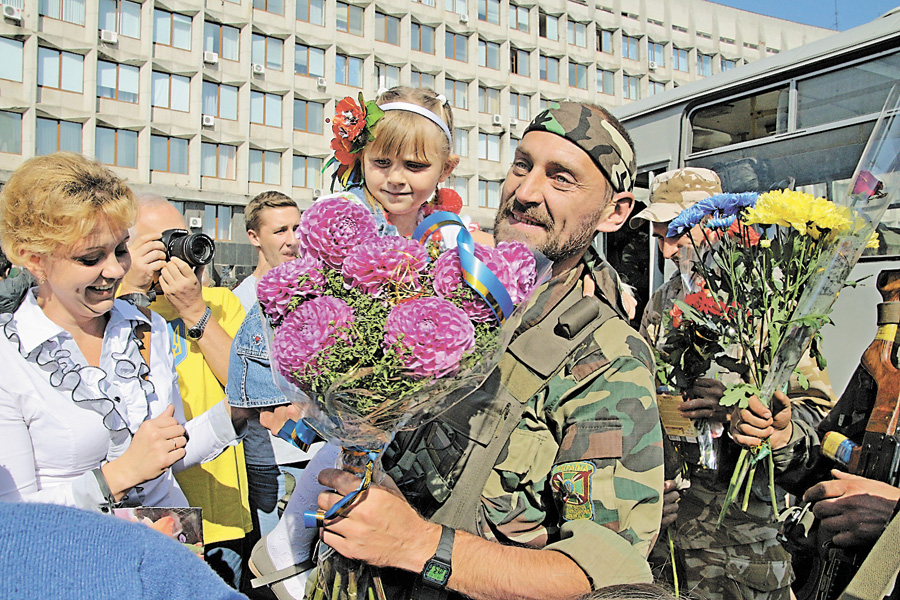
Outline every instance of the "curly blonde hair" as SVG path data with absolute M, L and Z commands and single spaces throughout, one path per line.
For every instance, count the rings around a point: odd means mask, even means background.
M 113 228 L 127 229 L 134 223 L 137 207 L 133 193 L 123 180 L 102 164 L 74 153 L 59 152 L 30 159 L 16 169 L 0 193 L 0 244 L 10 261 L 19 266 L 24 265 L 29 255 L 49 255 L 88 236 L 99 223 L 107 223 Z

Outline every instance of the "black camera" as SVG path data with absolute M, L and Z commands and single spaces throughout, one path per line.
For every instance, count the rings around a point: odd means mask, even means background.
M 202 233 L 193 233 L 184 229 L 169 229 L 162 232 L 161 240 L 166 248 L 166 261 L 176 256 L 195 268 L 212 262 L 215 252 L 215 245 L 213 239 Z

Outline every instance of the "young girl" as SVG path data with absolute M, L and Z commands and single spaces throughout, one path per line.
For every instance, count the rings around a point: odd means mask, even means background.
M 380 235 L 411 235 L 419 222 L 434 210 L 460 210 L 446 205 L 447 194 L 438 194 L 438 185 L 448 177 L 460 161 L 452 152 L 452 112 L 446 100 L 431 90 L 420 88 L 396 87 L 385 92 L 362 108 L 349 97 L 339 102 L 333 124 L 335 158 L 328 164 L 339 163 L 335 177 L 345 188 L 344 192 L 319 198 L 346 197 L 365 204 L 375 215 Z M 251 570 L 267 582 L 278 598 L 302 598 L 319 530 L 303 526 L 303 511 L 316 511 L 317 496 L 325 489 L 317 482 L 318 471 L 335 465 L 340 447 L 329 442 L 314 456 L 300 478 L 278 525 L 254 547 L 250 561 Z M 366 125 L 366 113 L 383 113 L 371 127 Z M 290 411 L 290 407 L 282 407 L 274 415 Z M 277 432 L 284 418 L 280 422 L 271 428 Z

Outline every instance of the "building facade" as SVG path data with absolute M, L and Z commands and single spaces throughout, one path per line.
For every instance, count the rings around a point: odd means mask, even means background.
M 444 93 L 453 107 L 455 144 L 462 161 L 447 184 L 460 192 L 473 219 L 488 227 L 497 206 L 505 170 L 528 121 L 549 102 L 567 99 L 589 101 L 612 107 L 793 48 L 834 32 L 697 0 L 515 0 L 4 0 L 0 31 L 0 183 L 27 157 L 66 149 L 96 157 L 126 178 L 137 192 L 152 191 L 178 201 L 191 227 L 217 239 L 217 268 L 240 278 L 255 266 L 255 255 L 244 234 L 243 207 L 256 193 L 275 188 L 293 196 L 303 208 L 330 188 L 330 174 L 321 173 L 329 155 L 330 127 L 326 122 L 340 98 L 362 94 L 369 100 L 380 89 L 400 84 L 431 87 Z

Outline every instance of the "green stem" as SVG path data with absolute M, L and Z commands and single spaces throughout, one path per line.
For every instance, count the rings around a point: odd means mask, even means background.
M 775 486 L 774 463 L 773 453 L 770 451 L 767 456 L 768 478 L 770 497 L 772 505 L 774 518 L 777 520 L 779 515 Z
M 673 578 L 674 594 L 676 598 L 680 597 L 679 588 L 679 582 L 673 537 L 671 527 L 667 529 L 667 533 L 670 557 Z
M 749 504 L 749 500 L 752 489 L 752 487 L 755 477 L 757 466 L 757 462 L 751 459 L 749 472 L 745 482 L 744 483 L 744 492 L 741 506 L 741 510 L 746 512 Z
M 746 448 L 742 448 L 737 460 L 722 507 L 717 521 L 716 528 L 720 527 L 733 501 L 737 494 L 743 476 L 742 473 L 745 469 L 749 452 Z

